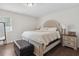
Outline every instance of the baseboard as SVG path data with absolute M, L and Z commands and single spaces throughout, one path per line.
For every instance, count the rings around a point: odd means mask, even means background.
M 7 43 L 5 44 L 13 43 L 13 41 L 7 41 Z
M 9 44 L 14 42 L 12 41 L 10 41 L 6 40 L 8 41 L 3 43 L 3 41 L 0 42 L 0 46 L 3 45 Z

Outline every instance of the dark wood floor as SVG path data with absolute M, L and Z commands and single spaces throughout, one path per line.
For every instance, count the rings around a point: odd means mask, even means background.
M 10 44 L 0 46 L 0 56 L 15 56 L 16 55 L 14 51 L 14 44 L 12 43 Z
M 76 51 L 72 49 L 67 47 L 63 47 L 60 45 L 57 46 L 51 50 L 46 54 L 44 55 L 47 56 L 79 56 L 79 49 Z M 7 45 L 0 46 L 0 56 L 16 56 L 16 55 L 14 51 L 14 46 L 11 42 L 11 44 L 7 44 Z
M 79 48 L 77 51 L 73 49 L 68 47 L 64 47 L 60 45 L 56 47 L 49 51 L 46 55 L 47 56 L 79 56 Z

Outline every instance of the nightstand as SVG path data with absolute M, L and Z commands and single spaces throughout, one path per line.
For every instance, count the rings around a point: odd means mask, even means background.
M 63 35 L 62 40 L 62 45 L 65 46 L 73 48 L 75 50 L 77 50 L 77 37 L 78 36 L 74 35 L 63 34 L 62 37 Z

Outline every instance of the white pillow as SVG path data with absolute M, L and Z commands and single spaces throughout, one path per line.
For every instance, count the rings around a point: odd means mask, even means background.
M 57 31 L 57 28 L 55 27 L 50 28 L 44 27 L 46 28 L 41 28 L 40 31 Z
M 45 28 L 41 28 L 40 30 L 48 30 L 48 28 L 46 26 Z
M 57 31 L 57 28 L 55 27 L 51 27 L 53 28 L 48 28 L 48 31 Z

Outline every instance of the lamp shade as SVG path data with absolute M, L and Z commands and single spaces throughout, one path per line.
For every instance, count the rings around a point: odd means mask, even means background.
M 67 28 L 65 24 L 61 24 L 62 28 L 62 29 L 66 29 Z

